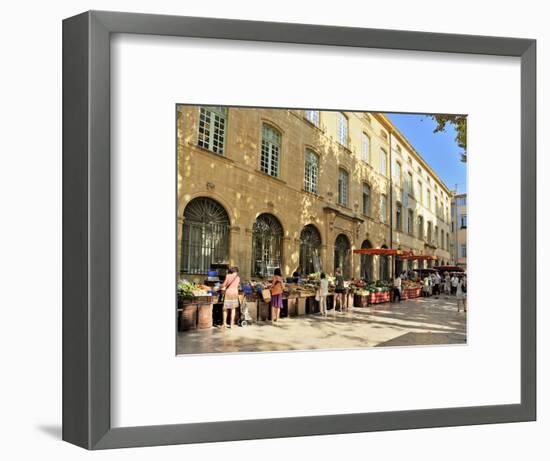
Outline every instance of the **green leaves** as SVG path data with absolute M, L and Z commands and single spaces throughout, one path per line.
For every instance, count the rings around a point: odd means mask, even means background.
M 436 133 L 441 132 L 445 132 L 448 125 L 451 125 L 456 131 L 456 135 L 455 140 L 459 148 L 463 150 L 460 154 L 462 163 L 467 161 L 467 116 L 463 115 L 455 115 L 437 114 L 433 115 L 429 114 L 428 117 L 432 118 L 437 124 L 433 132 Z

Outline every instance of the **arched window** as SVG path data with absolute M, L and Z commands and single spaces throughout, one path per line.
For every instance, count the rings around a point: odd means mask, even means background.
M 336 269 L 340 268 L 345 279 L 349 279 L 351 277 L 350 270 L 350 252 L 351 248 L 349 240 L 344 234 L 339 234 L 335 240 L 334 251 L 334 273 L 336 273 Z
M 309 192 L 316 193 L 318 192 L 319 159 L 318 155 L 310 149 L 306 149 L 305 154 L 305 166 L 304 189 Z
M 347 206 L 348 204 L 349 179 L 349 176 L 346 170 L 339 168 L 338 185 L 338 204 L 343 206 Z
M 281 267 L 282 257 L 282 246 L 283 230 L 282 226 L 277 218 L 270 214 L 260 214 L 253 225 L 252 246 L 252 276 L 263 277 L 272 276 L 275 268 Z
M 379 255 L 379 280 L 388 280 L 390 279 L 389 268 L 390 267 L 389 260 L 389 256 L 383 255 Z M 383 244 L 381 248 L 387 248 L 387 246 Z
M 373 270 L 372 272 L 373 264 L 373 255 L 369 255 L 361 254 L 361 278 L 368 281 L 373 280 Z M 364 240 L 361 246 L 362 249 L 373 248 L 369 240 Z
M 302 231 L 300 237 L 300 260 L 299 262 L 301 274 L 308 274 L 320 271 L 321 269 L 320 253 L 321 249 L 321 237 L 319 232 L 316 227 L 310 224 L 305 226 Z
M 280 155 L 281 147 L 281 134 L 274 128 L 269 125 L 264 124 L 262 128 L 262 139 L 261 152 L 260 167 L 261 171 L 272 176 L 277 177 L 279 176 Z
M 198 141 L 198 145 L 203 148 L 223 156 L 224 150 L 226 130 L 227 108 L 219 106 L 211 106 L 209 107 L 200 107 L 199 120 Z
M 189 274 L 206 274 L 212 263 L 226 262 L 228 257 L 229 239 L 229 218 L 227 212 L 218 202 L 206 197 L 199 197 L 190 201 L 184 212 L 181 267 L 181 272 Z

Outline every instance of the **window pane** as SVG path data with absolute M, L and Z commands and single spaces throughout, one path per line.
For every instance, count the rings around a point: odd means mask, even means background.
M 341 169 L 339 170 L 338 191 L 338 202 L 340 205 L 347 206 L 348 200 L 348 174 L 345 170 Z
M 379 173 L 385 176 L 387 175 L 387 155 L 385 151 L 380 149 Z
M 364 133 L 362 135 L 362 160 L 368 163 L 369 163 L 370 159 L 369 154 L 370 156 L 370 140 L 368 136 Z
M 340 111 L 338 114 L 338 142 L 342 145 L 347 147 L 348 143 L 348 120 L 346 116 L 342 113 Z
M 363 213 L 366 215 L 370 215 L 370 211 L 371 191 L 370 187 L 368 184 L 364 184 L 363 187 Z
M 319 111 L 313 110 L 306 110 L 305 113 L 306 119 L 316 126 L 320 125 L 319 124 Z
M 199 114 L 198 145 L 203 148 L 218 154 L 223 154 L 224 150 L 226 123 L 226 119 L 227 109 L 220 107 L 201 107 Z
M 386 195 L 382 194 L 380 197 L 380 220 L 382 223 L 386 223 L 387 217 L 387 199 Z
M 318 176 L 319 164 L 318 156 L 311 150 L 307 149 L 305 156 L 305 180 L 304 187 L 307 192 L 317 193 Z
M 279 176 L 279 161 L 281 134 L 273 128 L 267 125 L 263 126 L 262 144 L 261 148 L 260 167 L 261 171 L 275 177 Z

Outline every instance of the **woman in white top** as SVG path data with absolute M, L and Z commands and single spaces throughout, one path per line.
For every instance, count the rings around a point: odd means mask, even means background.
M 327 317 L 327 312 L 326 301 L 328 294 L 328 278 L 327 280 L 326 275 L 323 271 L 320 275 L 320 281 L 319 298 L 320 312 L 323 316 Z

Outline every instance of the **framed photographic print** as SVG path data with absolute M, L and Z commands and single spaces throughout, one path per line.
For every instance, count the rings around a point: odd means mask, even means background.
M 536 41 L 529 39 L 474 36 L 92 11 L 63 21 L 63 439 L 88 449 L 97 449 L 508 422 L 533 421 L 536 416 Z

